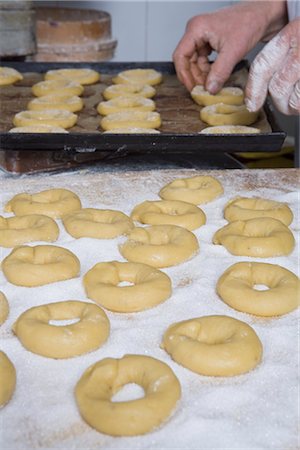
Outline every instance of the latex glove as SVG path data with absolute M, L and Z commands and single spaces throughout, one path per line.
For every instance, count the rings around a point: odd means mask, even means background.
M 274 104 L 279 111 L 285 114 L 300 114 L 300 18 L 294 20 L 284 27 L 281 32 L 272 39 L 257 56 L 251 66 L 248 81 L 246 88 L 246 97 L 245 102 L 249 111 L 257 111 L 263 104 L 268 92 L 273 100 Z

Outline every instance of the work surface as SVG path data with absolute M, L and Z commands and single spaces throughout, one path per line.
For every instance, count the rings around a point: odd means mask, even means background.
M 297 357 L 297 311 L 278 318 L 260 318 L 235 311 L 221 301 L 215 291 L 216 282 L 225 269 L 236 262 L 254 260 L 246 257 L 236 257 L 228 253 L 224 247 L 211 244 L 214 232 L 226 223 L 223 217 L 223 208 L 227 201 L 236 195 L 257 196 L 287 202 L 293 210 L 295 218 L 291 226 L 297 243 L 292 255 L 258 260 L 281 265 L 299 275 L 298 257 L 299 241 L 299 170 L 263 170 L 199 171 L 188 169 L 168 169 L 136 172 L 116 171 L 110 172 L 84 171 L 16 178 L 0 175 L 0 210 L 2 215 L 4 204 L 14 195 L 23 191 L 33 193 L 44 189 L 61 187 L 71 189 L 81 197 L 83 207 L 118 209 L 129 214 L 135 205 L 145 200 L 158 200 L 158 192 L 163 185 L 176 178 L 204 174 L 214 175 L 224 185 L 224 195 L 212 202 L 202 206 L 208 223 L 194 232 L 200 242 L 200 251 L 193 259 L 175 267 L 162 270 L 172 278 L 173 294 L 167 301 L 152 309 L 135 314 L 118 314 L 107 311 L 111 326 L 111 334 L 107 342 L 98 350 L 79 357 L 63 360 L 48 359 L 25 350 L 11 331 L 12 324 L 23 311 L 35 305 L 71 299 L 88 301 L 82 285 L 82 277 L 96 262 L 114 260 L 124 261 L 118 250 L 118 245 L 125 237 L 109 240 L 75 239 L 66 233 L 59 220 L 60 236 L 56 244 L 75 252 L 81 262 L 81 277 L 36 288 L 17 287 L 7 282 L 0 271 L 0 290 L 4 292 L 10 302 L 10 316 L 0 328 L 0 349 L 7 353 L 17 369 L 17 386 L 13 398 L 0 412 L 0 448 L 5 449 L 36 449 L 49 448 L 72 449 L 250 449 L 297 449 L 297 395 L 299 364 Z M 74 387 L 84 370 L 93 363 L 105 357 L 120 357 L 127 353 L 149 355 L 165 362 L 173 369 L 182 386 L 182 396 L 172 417 L 158 429 L 146 435 L 128 438 L 115 438 L 101 434 L 89 427 L 81 418 L 74 399 Z M 226 315 L 242 320 L 252 326 L 262 341 L 264 351 L 262 363 L 250 373 L 238 377 L 222 378 L 200 376 L 175 363 L 160 346 L 163 333 L 172 322 L 211 314 Z M 123 400 L 129 400 L 136 390 L 123 391 Z M 0 262 L 11 250 L 0 248 Z

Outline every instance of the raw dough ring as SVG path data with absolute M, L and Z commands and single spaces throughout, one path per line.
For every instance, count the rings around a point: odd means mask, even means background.
M 50 217 L 44 215 L 30 214 L 32 215 L 16 216 L 5 218 L 0 215 L 0 246 L 9 248 L 18 246 L 28 242 L 39 241 L 53 242 L 56 241 L 59 235 L 59 228 L 55 221 Z
M 19 72 L 13 68 L 7 67 L 0 67 L 0 86 L 5 86 L 13 84 L 18 81 L 22 80 L 23 79 L 23 75 Z
M 169 298 L 172 292 L 171 280 L 166 274 L 159 270 L 145 264 L 113 261 L 111 262 L 97 264 L 84 275 L 83 282 L 87 296 L 105 308 L 114 312 L 125 313 L 141 311 L 155 306 Z M 120 286 L 118 285 L 123 282 L 133 283 L 134 285 Z
M 67 94 L 63 95 L 47 95 L 40 97 L 35 98 L 30 101 L 27 106 L 28 110 L 39 110 L 37 111 L 48 109 L 57 109 L 66 110 L 74 113 L 82 110 L 83 106 L 83 100 L 78 96 L 71 96 Z
M 244 197 L 236 197 L 227 203 L 224 210 L 224 216 L 229 222 L 237 220 L 245 220 L 262 217 L 270 217 L 279 220 L 286 225 L 290 225 L 293 220 L 293 214 L 288 205 L 284 203 L 257 197 L 250 198 Z
M 117 97 L 126 95 L 137 95 L 142 96 L 146 98 L 153 98 L 156 93 L 156 89 L 149 85 L 134 83 L 131 84 L 118 84 L 109 86 L 104 90 L 102 94 L 105 100 L 110 100 Z
M 93 69 L 85 68 L 74 69 L 70 68 L 61 69 L 51 70 L 47 71 L 45 75 L 45 80 L 57 80 L 66 79 L 80 83 L 82 85 L 90 85 L 95 83 L 100 80 L 100 74 Z
M 64 134 L 69 132 L 60 127 L 59 127 L 43 124 L 34 126 L 19 127 L 15 127 L 9 130 L 9 133 L 64 133 Z
M 111 239 L 121 235 L 126 234 L 134 227 L 132 220 L 127 215 L 120 211 L 112 210 L 105 210 L 90 208 L 86 208 L 70 213 L 62 218 L 63 224 L 67 232 L 72 236 L 76 238 L 87 237 L 99 239 Z
M 12 212 L 16 215 L 37 214 L 43 214 L 54 218 L 60 218 L 64 215 L 79 209 L 81 209 L 81 202 L 78 196 L 70 190 L 64 189 L 48 189 L 35 194 L 30 194 L 24 193 L 15 195 L 4 207 L 5 212 Z
M 233 376 L 245 373 L 255 368 L 261 360 L 263 351 L 261 342 L 252 327 L 241 321 L 227 316 L 215 315 L 190 319 L 175 323 L 168 328 L 164 334 L 163 339 L 162 346 L 176 362 L 198 374 L 209 376 Z
M 35 96 L 39 97 L 47 95 L 55 95 L 62 96 L 60 95 L 79 96 L 82 94 L 84 90 L 83 86 L 79 83 L 65 79 L 58 80 L 51 80 L 43 81 L 39 82 L 32 86 L 32 92 Z
M 203 107 L 200 112 L 200 119 L 205 122 L 212 126 L 229 125 L 250 125 L 256 121 L 258 117 L 259 112 L 252 112 L 248 111 L 245 105 L 235 106 L 237 105 L 229 105 L 222 103 L 217 104 Z
M 102 115 L 106 115 L 115 113 L 123 111 L 155 111 L 155 104 L 153 100 L 137 95 L 130 95 L 128 96 L 120 96 L 110 100 L 106 101 L 100 102 L 97 107 L 97 112 Z
M 162 74 L 154 69 L 144 69 L 139 68 L 127 70 L 120 72 L 117 76 L 112 79 L 113 83 L 116 84 L 130 83 L 139 84 L 156 85 L 162 82 Z
M 260 129 L 248 126 L 240 125 L 222 125 L 220 126 L 214 126 L 205 128 L 199 132 L 201 133 L 199 134 L 257 134 L 262 133 Z
M 50 358 L 61 359 L 75 357 L 95 350 L 104 344 L 109 335 L 110 329 L 110 324 L 106 314 L 103 309 L 94 304 L 80 301 L 70 300 L 32 307 L 21 314 L 13 326 L 13 331 L 26 349 L 34 353 Z M 57 326 L 50 323 L 50 321 L 67 320 L 73 319 L 79 319 L 79 321 L 70 324 Z
M 232 254 L 237 256 L 270 257 L 286 255 L 291 253 L 295 245 L 295 240 L 293 235 L 289 228 L 280 221 L 272 218 L 264 217 L 251 219 L 244 221 L 240 220 L 232 222 L 217 231 L 213 237 L 213 243 L 222 245 Z
M 9 305 L 7 300 L 4 294 L 0 291 L 0 325 L 4 323 L 8 316 L 9 312 Z
M 121 111 L 121 112 L 110 114 L 104 117 L 100 122 L 100 124 L 103 130 L 109 130 L 117 128 L 156 128 L 160 127 L 161 123 L 161 119 L 160 114 L 156 112 L 136 111 Z
M 158 225 L 177 225 L 192 231 L 200 227 L 206 223 L 206 217 L 204 212 L 195 205 L 186 202 L 173 200 L 164 200 L 160 201 L 145 201 L 134 208 L 131 214 L 131 218 L 135 221 L 137 221 L 143 224 Z
M 4 352 L 0 351 L 0 408 L 7 404 L 11 398 L 14 392 L 16 384 L 16 372 L 15 368 L 13 364 Z
M 103 132 L 103 134 L 160 134 L 160 131 L 155 129 L 149 128 L 141 128 L 132 127 L 128 128 L 116 128 L 109 130 Z
M 294 273 L 278 265 L 265 263 L 249 262 L 239 262 L 229 267 L 218 280 L 217 285 L 217 293 L 226 304 L 239 311 L 260 316 L 279 316 L 291 312 L 299 306 L 300 302 L 300 280 Z M 266 290 L 259 290 L 255 289 L 255 285 L 263 285 L 269 288 Z
M 118 247 L 123 257 L 129 261 L 143 263 L 158 268 L 174 266 L 192 258 L 199 251 L 199 245 L 196 236 L 190 231 L 181 227 L 173 225 L 155 225 L 144 228 L 136 227 L 128 234 L 128 240 L 123 244 Z
M 13 123 L 16 127 L 29 126 L 38 126 L 42 124 L 50 125 L 54 126 L 58 126 L 62 128 L 71 128 L 76 124 L 77 120 L 77 115 L 66 110 L 56 109 L 46 109 L 48 110 L 34 111 L 22 111 L 16 114 L 13 119 Z
M 164 186 L 159 193 L 160 197 L 165 200 L 177 200 L 184 201 L 196 205 L 209 202 L 213 200 L 224 192 L 222 185 L 218 180 L 210 176 L 195 176 L 188 178 L 178 178 Z
M 38 245 L 33 247 L 29 246 L 21 246 L 14 249 L 2 262 L 2 271 L 9 282 L 18 286 L 33 287 L 70 279 L 78 276 L 80 269 L 80 263 L 77 257 L 70 251 L 61 247 L 49 245 Z
M 147 433 L 156 428 L 169 417 L 181 396 L 181 389 L 179 381 L 169 366 L 161 361 L 149 356 L 128 354 L 119 359 L 105 358 L 89 367 L 82 375 L 75 388 L 75 395 L 80 414 L 89 425 L 102 433 L 114 436 L 133 436 Z M 119 402 L 112 402 L 112 397 L 124 386 L 131 383 L 135 383 L 141 386 L 145 392 L 145 397 L 134 400 Z
M 219 103 L 227 104 L 232 105 L 239 105 L 243 104 L 244 100 L 244 95 L 243 90 L 237 87 L 225 87 L 218 92 L 218 93 L 214 95 L 205 90 L 202 85 L 196 85 L 191 92 L 191 96 L 198 105 L 205 106 L 213 105 Z

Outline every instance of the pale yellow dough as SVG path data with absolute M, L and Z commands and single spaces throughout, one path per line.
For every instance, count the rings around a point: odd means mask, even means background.
M 287 204 L 267 199 L 256 197 L 249 198 L 245 197 L 236 197 L 228 202 L 225 206 L 224 211 L 224 218 L 230 222 L 237 220 L 248 220 L 253 218 L 266 217 L 270 217 L 279 220 L 286 225 L 290 225 L 293 220 L 293 213 Z
M 53 219 L 45 215 L 29 214 L 31 215 L 17 216 L 6 218 L 0 216 L 0 246 L 5 247 L 15 247 L 29 242 L 38 241 L 43 241 L 52 242 L 56 241 L 59 235 L 59 227 Z
M 296 309 L 300 303 L 300 280 L 294 273 L 278 265 L 265 263 L 249 262 L 239 262 L 229 267 L 218 280 L 216 289 L 218 294 L 224 302 L 233 308 L 239 311 L 260 316 L 279 316 L 290 312 Z M 258 290 L 254 286 L 268 286 L 267 290 Z
M 92 69 L 86 68 L 81 68 L 77 69 L 71 68 L 66 68 L 64 69 L 50 70 L 46 72 L 45 76 L 45 80 L 57 80 L 66 79 L 80 83 L 82 85 L 90 85 L 95 83 L 100 80 L 100 74 L 96 71 Z
M 161 119 L 160 114 L 156 112 L 136 111 L 122 111 L 116 113 L 110 114 L 101 119 L 100 124 L 103 130 L 109 130 L 121 128 L 159 128 L 161 124 Z
M 8 316 L 9 312 L 9 305 L 5 295 L 0 290 L 0 325 L 4 323 Z
M 112 79 L 113 83 L 117 84 L 130 83 L 148 85 L 152 85 L 150 86 L 156 85 L 162 82 L 162 74 L 154 69 L 144 69 L 139 68 L 127 70 L 120 72 L 117 76 Z
M 120 96 L 110 100 L 106 101 L 100 102 L 97 107 L 97 112 L 102 115 L 106 115 L 124 111 L 155 111 L 155 104 L 153 100 L 137 95 L 131 95 L 129 96 Z
M 127 128 L 116 128 L 108 130 L 103 132 L 103 134 L 160 134 L 160 131 L 155 129 L 149 128 L 144 128 L 131 127 Z
M 15 127 L 9 130 L 10 133 L 63 133 L 65 134 L 69 132 L 64 129 L 64 128 L 59 127 L 50 125 L 43 124 L 34 126 Z
M 18 81 L 22 80 L 23 79 L 23 75 L 19 72 L 13 68 L 7 67 L 0 67 L 0 86 L 5 86 L 13 84 Z
M 186 202 L 173 200 L 163 200 L 161 201 L 145 201 L 134 208 L 131 214 L 131 218 L 135 221 L 145 224 L 156 225 L 177 225 L 192 231 L 198 228 L 206 223 L 206 217 L 204 212 L 197 206 Z
M 222 126 L 214 126 L 205 128 L 199 132 L 202 134 L 258 134 L 262 131 L 257 128 L 247 126 L 239 125 L 224 125 Z
M 15 285 L 28 287 L 41 286 L 47 284 L 70 279 L 78 276 L 80 271 L 80 263 L 77 257 L 70 251 L 61 247 L 50 245 L 38 245 L 36 246 L 21 246 L 14 249 L 2 262 L 1 266 L 3 273 L 9 282 Z
M 60 218 L 64 215 L 79 209 L 81 209 L 81 202 L 78 196 L 70 190 L 64 189 L 49 189 L 33 194 L 22 193 L 16 195 L 5 205 L 4 210 L 6 212 L 12 212 L 16 215 L 37 214 L 41 214 L 49 216 L 53 218 Z
M 93 351 L 102 346 L 109 336 L 110 328 L 110 324 L 106 314 L 100 307 L 94 304 L 80 301 L 70 300 L 59 302 L 46 304 L 30 308 L 21 314 L 13 326 L 13 331 L 26 349 L 34 353 L 50 358 L 62 359 L 78 356 Z M 52 321 L 73 320 L 71 319 L 80 319 L 77 322 L 65 325 L 56 325 L 49 323 Z
M 222 185 L 216 178 L 209 176 L 195 176 L 188 178 L 178 178 L 164 186 L 159 193 L 160 197 L 165 200 L 178 200 L 183 201 L 197 205 L 209 202 L 213 200 L 224 192 Z
M 142 96 L 146 98 L 153 98 L 156 93 L 156 89 L 149 85 L 140 84 L 136 83 L 132 83 L 130 84 L 118 84 L 109 86 L 104 90 L 102 94 L 105 100 L 110 100 L 117 97 L 126 95 L 137 95 Z
M 83 374 L 75 387 L 75 395 L 80 414 L 89 425 L 102 433 L 114 436 L 131 436 L 143 434 L 150 432 L 158 427 L 168 418 L 175 408 L 177 403 L 181 396 L 181 389 L 179 381 L 169 366 L 161 361 L 149 356 L 128 354 L 119 359 L 106 358 L 90 366 Z M 113 402 L 112 397 L 124 386 L 131 383 L 136 383 L 144 389 L 145 396 L 135 400 L 119 402 Z
M 47 109 L 39 111 L 22 111 L 16 114 L 13 119 L 13 123 L 16 127 L 29 126 L 38 126 L 42 124 L 61 127 L 62 128 L 71 128 L 76 124 L 77 120 L 77 115 L 66 110 L 56 109 Z
M 174 266 L 192 258 L 199 251 L 199 245 L 196 236 L 190 231 L 181 227 L 173 225 L 155 225 L 143 228 L 139 227 L 133 229 L 128 236 L 128 240 L 123 244 L 118 247 L 123 257 L 129 261 L 143 263 L 158 268 Z
M 87 296 L 105 308 L 112 311 L 122 313 L 127 313 L 141 311 L 155 306 L 169 298 L 172 292 L 171 280 L 166 274 L 159 270 L 146 264 L 112 261 L 97 264 L 84 275 L 83 282 Z M 132 283 L 132 285 L 119 285 L 123 282 Z
M 79 96 L 84 92 L 84 87 L 80 83 L 68 80 L 69 79 L 62 79 L 58 80 L 53 80 L 43 81 L 39 82 L 32 86 L 32 92 L 35 96 L 39 97 L 49 95 L 60 95 Z
M 131 219 L 121 211 L 111 210 L 104 210 L 92 208 L 85 208 L 78 211 L 73 212 L 67 215 L 62 218 L 63 224 L 67 232 L 75 238 L 86 237 L 101 239 L 111 239 L 121 235 L 126 234 L 134 227 L 134 225 Z
M 218 376 L 225 377 L 239 375 L 247 372 L 255 368 L 261 361 L 263 349 L 260 340 L 252 327 L 241 321 L 228 316 L 216 315 L 204 316 L 178 322 L 170 326 L 164 334 L 163 339 L 162 346 L 171 356 L 174 360 L 183 366 L 199 374 L 209 376 Z
M 290 254 L 294 248 L 295 244 L 295 240 L 293 234 L 286 225 L 279 220 L 267 217 L 246 220 L 244 221 L 240 220 L 232 222 L 220 229 L 213 235 L 213 244 L 223 245 L 231 254 L 238 256 L 267 257 L 281 256 Z
M 0 351 L 0 408 L 7 404 L 10 400 L 15 390 L 16 382 L 16 372 L 15 368 L 13 364 L 4 352 Z
M 83 110 L 83 100 L 78 96 L 71 96 L 67 94 L 65 95 L 47 95 L 40 97 L 35 98 L 29 102 L 27 106 L 28 110 L 36 110 L 40 111 L 41 110 L 56 109 L 66 110 L 74 113 Z
M 237 87 L 225 87 L 220 90 L 217 94 L 211 94 L 207 91 L 206 91 L 202 85 L 196 85 L 191 92 L 191 96 L 195 102 L 199 105 L 203 106 L 207 106 L 216 104 L 221 103 L 232 105 L 239 105 L 243 104 L 244 100 L 244 95 L 243 90 Z
M 256 121 L 258 117 L 259 112 L 252 112 L 248 111 L 245 105 L 235 106 L 237 105 L 230 105 L 222 103 L 217 104 L 203 107 L 200 112 L 200 119 L 205 122 L 212 126 L 235 125 L 250 125 Z

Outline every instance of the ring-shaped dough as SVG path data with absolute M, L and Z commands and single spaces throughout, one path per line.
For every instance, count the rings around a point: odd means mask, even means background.
M 134 83 L 131 84 L 117 84 L 109 86 L 104 90 L 102 94 L 105 100 L 110 100 L 117 97 L 127 95 L 137 95 L 142 96 L 146 98 L 153 98 L 156 93 L 156 89 L 149 85 Z
M 154 101 L 150 99 L 137 95 L 131 95 L 129 96 L 120 96 L 110 100 L 106 101 L 100 102 L 97 107 L 97 112 L 102 115 L 106 115 L 124 111 L 154 111 L 156 106 Z
M 0 408 L 7 404 L 11 398 L 15 390 L 16 382 L 16 372 L 15 368 L 13 364 L 4 352 L 0 351 Z
M 128 240 L 123 244 L 119 246 L 119 250 L 123 257 L 129 261 L 142 263 L 159 268 L 174 266 L 190 259 L 199 251 L 199 244 L 195 235 L 190 231 L 181 227 L 173 225 L 155 225 L 144 228 L 136 227 L 128 234 Z
M 188 178 L 178 178 L 164 186 L 159 193 L 160 197 L 165 200 L 175 200 L 184 201 L 196 205 L 209 202 L 213 200 L 224 192 L 222 185 L 216 178 L 209 176 L 195 176 Z
M 213 243 L 222 245 L 232 254 L 237 256 L 268 257 L 287 255 L 291 253 L 295 245 L 295 239 L 290 229 L 279 220 L 267 217 L 246 220 L 244 221 L 240 220 L 232 222 L 218 230 L 213 237 Z
M 265 263 L 249 262 L 239 262 L 229 267 L 218 280 L 216 289 L 218 294 L 224 302 L 233 308 L 239 311 L 260 316 L 279 316 L 291 312 L 299 306 L 300 302 L 300 280 L 294 273 L 278 265 Z M 254 288 L 259 285 L 269 287 L 265 290 L 259 290 Z
M 100 74 L 96 71 L 92 69 L 86 68 L 81 68 L 77 69 L 71 68 L 61 69 L 51 70 L 47 71 L 45 75 L 45 80 L 55 80 L 68 79 L 68 80 L 80 83 L 82 85 L 90 85 L 96 83 L 100 80 Z
M 161 124 L 161 119 L 160 114 L 156 112 L 136 111 L 124 111 L 116 113 L 110 114 L 106 116 L 101 119 L 100 124 L 103 130 L 109 130 L 117 128 L 159 128 Z
M 22 111 L 16 114 L 13 119 L 13 123 L 16 127 L 29 126 L 38 126 L 42 124 L 50 125 L 54 126 L 58 126 L 62 128 L 71 128 L 76 124 L 78 116 L 70 111 L 58 109 L 46 109 L 48 110 L 34 111 Z
M 5 86 L 13 84 L 18 81 L 22 80 L 23 79 L 23 75 L 19 72 L 13 68 L 7 67 L 0 67 L 0 86 Z
M 27 106 L 28 110 L 38 110 L 38 111 L 42 110 L 57 109 L 66 110 L 74 113 L 83 110 L 83 100 L 78 96 L 70 96 L 67 94 L 62 96 L 54 95 L 47 95 L 40 97 L 35 98 L 29 102 Z
M 204 212 L 197 206 L 187 202 L 172 200 L 163 200 L 159 201 L 145 201 L 134 208 L 131 214 L 131 218 L 135 221 L 137 221 L 143 224 L 158 225 L 177 225 L 192 231 L 200 227 L 206 223 L 206 217 Z
M 63 224 L 67 232 L 72 236 L 76 238 L 87 237 L 99 239 L 111 239 L 128 233 L 134 226 L 133 222 L 127 215 L 120 211 L 112 210 L 105 210 L 90 208 L 85 208 L 78 211 L 73 212 L 67 215 L 62 218 Z
M 199 134 L 257 134 L 262 133 L 260 129 L 248 126 L 238 125 L 224 125 L 222 126 L 214 126 L 205 128 L 199 132 L 201 133 Z
M 13 326 L 13 331 L 25 348 L 33 353 L 50 358 L 61 359 L 75 357 L 93 351 L 102 346 L 109 336 L 110 328 L 110 324 L 106 314 L 103 309 L 94 304 L 75 300 L 70 300 L 42 305 L 30 308 L 21 314 Z M 67 320 L 80 319 L 77 322 L 58 326 L 50 323 L 52 321 Z
M 260 112 L 252 112 L 248 111 L 245 105 L 235 106 L 237 105 L 230 105 L 222 103 L 217 104 L 203 107 L 200 112 L 200 119 L 205 122 L 212 126 L 235 125 L 250 125 L 256 121 Z
M 15 247 L 29 242 L 38 241 L 54 242 L 58 239 L 59 233 L 59 228 L 55 221 L 52 218 L 45 215 L 29 214 L 31 215 L 15 216 L 7 218 L 0 216 L 0 246 L 9 248 L 10 247 Z
M 80 270 L 80 263 L 77 257 L 70 251 L 61 247 L 50 245 L 38 245 L 33 247 L 29 246 L 21 246 L 14 249 L 2 262 L 2 271 L 9 282 L 15 285 L 28 287 L 41 286 L 47 284 L 78 277 Z
M 162 424 L 171 414 L 181 396 L 181 389 L 179 381 L 170 367 L 161 361 L 149 356 L 128 354 L 119 359 L 106 358 L 90 366 L 82 375 L 75 388 L 75 395 L 80 414 L 89 425 L 102 433 L 114 436 L 133 436 L 148 433 Z M 144 389 L 145 396 L 135 400 L 119 402 L 113 402 L 112 397 L 124 386 L 131 383 L 136 383 Z
M 135 69 L 126 70 L 121 72 L 115 77 L 112 80 L 114 84 L 132 83 L 136 84 L 151 85 L 151 86 L 156 85 L 162 82 L 162 74 L 154 69 L 144 69 L 139 68 Z
M 156 306 L 169 298 L 172 292 L 171 280 L 166 274 L 159 270 L 146 264 L 112 261 L 97 264 L 84 275 L 83 282 L 87 296 L 105 308 L 114 312 L 125 313 L 141 311 Z M 131 285 L 119 286 L 123 282 L 133 283 Z
M 243 104 L 244 100 L 244 95 L 243 90 L 237 87 L 225 87 L 220 90 L 217 94 L 211 94 L 207 91 L 206 91 L 202 85 L 196 85 L 191 92 L 191 96 L 195 102 L 199 105 L 203 106 L 207 106 L 216 104 L 220 103 L 232 105 L 239 105 Z
M 70 190 L 64 189 L 49 189 L 33 194 L 22 193 L 16 195 L 5 205 L 4 210 L 6 212 L 12 212 L 16 215 L 39 214 L 47 215 L 53 218 L 60 218 L 64 215 L 82 208 L 81 207 L 81 202 L 78 196 Z
M 238 220 L 248 220 L 253 218 L 266 217 L 270 217 L 279 220 L 286 225 L 290 225 L 293 220 L 293 213 L 287 204 L 272 200 L 255 197 L 250 198 L 244 197 L 236 197 L 228 202 L 225 206 L 224 211 L 224 218 L 230 222 Z
M 79 96 L 83 94 L 84 88 L 81 84 L 67 79 L 61 79 L 59 80 L 53 80 L 43 81 L 39 82 L 32 86 L 32 92 L 35 96 L 39 97 L 47 95 L 59 95 Z
M 116 128 L 109 130 L 103 132 L 103 134 L 160 134 L 160 131 L 155 129 L 149 128 L 143 128 L 132 127 L 128 128 Z
M 9 130 L 9 133 L 64 133 L 64 134 L 69 132 L 64 129 L 64 128 L 43 124 L 35 126 L 18 127 L 15 127 Z
M 5 295 L 0 290 L 0 325 L 4 323 L 8 316 L 9 312 L 9 305 Z
M 206 316 L 186 320 L 172 324 L 166 331 L 163 337 L 162 346 L 176 362 L 198 374 L 209 376 L 233 376 L 245 373 L 255 368 L 261 360 L 263 348 L 259 338 L 251 326 L 241 321 L 228 316 L 216 315 Z

